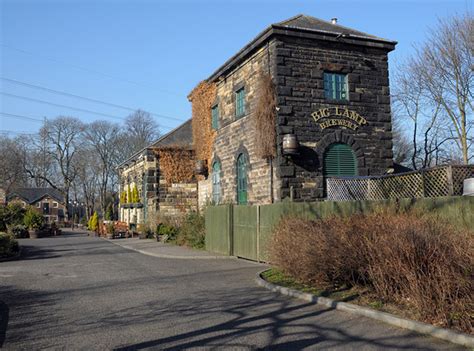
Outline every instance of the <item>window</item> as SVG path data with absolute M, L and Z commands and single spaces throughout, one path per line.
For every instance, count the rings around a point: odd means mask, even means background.
M 357 170 L 356 159 L 355 155 L 351 147 L 346 144 L 342 143 L 337 143 L 330 145 L 324 155 L 324 176 L 355 176 L 358 174 Z
M 39 202 L 37 202 L 36 205 L 37 208 L 41 208 L 41 203 Z M 25 205 L 27 204 L 25 203 L 24 203 Z
M 220 203 L 221 191 L 221 183 L 220 178 L 221 166 L 219 161 L 215 161 L 213 165 L 212 170 L 212 191 L 213 201 L 216 206 Z
M 239 118 L 245 115 L 245 92 L 244 88 L 240 88 L 242 89 L 237 90 L 235 94 L 236 94 L 236 117 Z
M 212 107 L 211 112 L 211 125 L 212 129 L 216 130 L 218 129 L 219 119 L 219 109 L 218 105 L 216 105 Z
M 324 72 L 324 84 L 325 98 L 331 100 L 347 100 L 347 74 L 341 74 Z
M 240 154 L 237 159 L 237 203 L 243 205 L 247 204 L 247 159 L 245 154 Z
M 57 202 L 53 202 L 53 208 L 57 208 L 58 207 L 58 203 Z

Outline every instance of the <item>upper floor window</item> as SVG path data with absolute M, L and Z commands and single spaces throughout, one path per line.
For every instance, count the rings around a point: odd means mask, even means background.
M 53 202 L 53 207 L 56 208 L 58 207 L 58 203 L 57 202 Z
M 239 118 L 245 115 L 245 89 L 243 88 L 238 89 L 235 94 L 236 100 L 236 117 Z
M 348 100 L 348 92 L 347 85 L 348 87 L 347 79 L 347 75 L 345 74 L 332 73 L 328 72 L 324 72 L 324 84 L 325 98 L 331 100 Z
M 212 107 L 211 112 L 211 125 L 212 129 L 216 130 L 218 129 L 219 119 L 219 109 L 218 105 L 216 105 Z

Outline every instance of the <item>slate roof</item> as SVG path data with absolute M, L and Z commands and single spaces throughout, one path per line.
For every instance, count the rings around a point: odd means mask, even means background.
M 272 24 L 259 34 L 213 73 L 207 80 L 210 81 L 215 81 L 238 65 L 245 58 L 257 49 L 265 44 L 273 35 L 304 37 L 317 38 L 321 40 L 340 41 L 348 44 L 370 46 L 384 49 L 390 51 L 394 49 L 397 42 L 391 40 L 385 39 L 337 24 L 336 24 L 303 14 L 299 14 L 286 20 Z
M 362 38 L 379 40 L 380 41 L 388 41 L 388 40 L 340 25 L 341 24 L 334 24 L 328 21 L 322 20 L 311 16 L 300 14 L 281 22 L 271 25 L 274 27 L 282 27 L 300 29 L 324 32 L 335 34 L 349 34 L 350 36 L 354 36 Z
M 140 150 L 127 159 L 117 166 L 117 168 L 121 168 L 128 163 L 138 158 L 142 153 L 148 149 L 175 146 L 192 149 L 193 147 L 192 120 L 193 119 L 189 119 L 174 129 L 160 137 L 152 143 L 146 147 Z
M 19 188 L 8 194 L 7 199 L 11 200 L 10 199 L 16 196 L 20 197 L 22 199 L 29 204 L 32 204 L 36 202 L 46 196 L 50 196 L 59 202 L 64 204 L 64 198 L 62 194 L 57 190 L 53 188 Z

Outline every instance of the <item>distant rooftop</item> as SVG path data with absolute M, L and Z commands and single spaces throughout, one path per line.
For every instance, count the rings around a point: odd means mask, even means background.
M 21 198 L 30 205 L 36 202 L 46 196 L 49 196 L 61 203 L 64 203 L 64 198 L 62 194 L 57 190 L 53 188 L 20 188 L 13 191 L 7 195 L 7 200 L 17 196 Z
M 190 119 L 185 122 L 169 132 L 160 137 L 152 143 L 146 147 L 140 150 L 124 161 L 120 164 L 117 168 L 121 167 L 132 161 L 136 160 L 145 150 L 150 149 L 164 147 L 172 147 L 193 148 L 192 120 Z

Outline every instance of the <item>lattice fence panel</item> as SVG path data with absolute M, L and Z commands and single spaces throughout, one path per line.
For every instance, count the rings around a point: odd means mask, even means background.
M 450 179 L 448 179 L 448 171 L 449 167 L 443 167 L 441 168 L 435 168 L 429 169 L 422 171 L 424 184 L 424 197 L 435 197 L 446 196 L 450 195 Z
M 452 170 L 453 190 L 453 195 L 457 195 L 459 196 L 463 194 L 463 185 L 464 179 L 470 178 L 474 177 L 474 165 L 468 165 L 466 166 L 452 166 Z
M 408 198 L 437 197 L 455 195 L 462 195 L 464 178 L 474 177 L 474 165 L 467 166 L 447 166 L 435 167 L 428 169 L 396 175 L 390 175 L 374 177 L 327 178 L 327 199 L 335 201 L 366 200 L 378 200 L 394 198 Z

